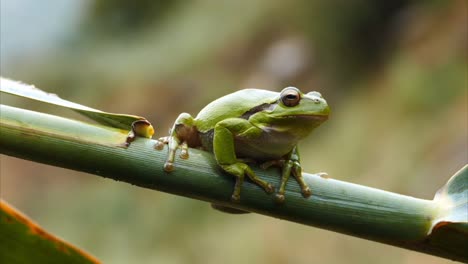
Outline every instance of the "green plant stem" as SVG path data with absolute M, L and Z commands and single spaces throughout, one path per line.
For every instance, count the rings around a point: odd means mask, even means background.
M 468 261 L 467 254 L 446 244 L 442 246 L 430 242 L 428 238 L 433 220 L 439 213 L 440 205 L 434 201 L 424 200 L 305 173 L 305 180 L 311 186 L 313 194 L 307 200 L 301 196 L 298 184 L 292 180 L 288 181 L 284 204 L 276 204 L 273 195 L 268 195 L 257 186 L 249 182 L 245 182 L 242 188 L 240 203 L 234 204 L 230 202 L 234 179 L 220 170 L 210 153 L 192 149 L 188 160 L 176 159 L 176 169 L 169 174 L 162 169 L 167 152 L 154 150 L 155 140 L 139 138 L 126 149 L 120 146 L 126 135 L 126 131 L 21 109 L 1 105 L 0 140 L 0 151 L 4 154 L 29 160 L 85 172 L 148 188 L 219 204 L 321 228 L 456 260 Z M 280 178 L 279 172 L 273 168 L 264 171 L 253 165 L 254 171 L 262 178 L 277 186 Z M 462 243 L 466 241 L 466 233 L 461 238 Z

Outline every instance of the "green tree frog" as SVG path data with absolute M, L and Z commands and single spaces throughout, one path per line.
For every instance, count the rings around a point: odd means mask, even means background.
M 305 94 L 295 87 L 286 87 L 280 93 L 258 89 L 244 89 L 224 96 L 210 103 L 198 113 L 195 118 L 186 113 L 180 114 L 170 131 L 170 136 L 159 138 L 156 148 L 161 149 L 168 143 L 168 155 L 164 167 L 167 172 L 174 170 L 174 162 L 177 149 L 181 148 L 180 157 L 184 159 L 188 158 L 188 147 L 200 148 L 213 153 L 217 162 L 222 169 L 236 179 L 234 188 L 231 198 L 232 202 L 238 202 L 240 198 L 241 186 L 246 176 L 269 194 L 274 192 L 274 187 L 269 183 L 259 178 L 252 170 L 247 163 L 254 162 L 261 163 L 264 168 L 273 165 L 282 167 L 282 177 L 280 186 L 276 194 L 276 200 L 280 202 L 284 201 L 285 186 L 290 174 L 294 176 L 301 188 L 302 195 L 308 198 L 311 194 L 311 190 L 302 177 L 300 161 L 297 143 L 328 118 L 330 110 L 328 105 L 319 92 L 310 92 Z

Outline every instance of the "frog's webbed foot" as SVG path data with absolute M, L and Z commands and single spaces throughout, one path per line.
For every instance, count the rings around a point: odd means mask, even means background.
M 276 202 L 280 203 L 284 202 L 284 195 L 286 187 L 286 183 L 287 183 L 291 174 L 292 174 L 299 184 L 301 188 L 302 196 L 305 198 L 309 197 L 312 193 L 312 192 L 302 176 L 302 170 L 301 165 L 299 162 L 291 160 L 283 160 L 281 165 L 282 169 L 280 186 L 276 195 Z
M 302 176 L 302 168 L 300 164 L 297 160 L 283 160 L 282 171 L 281 183 L 278 191 L 276 195 L 276 200 L 280 203 L 284 202 L 285 198 L 284 196 L 286 184 L 291 174 L 292 174 L 298 183 L 301 189 L 301 192 L 304 198 L 308 198 L 311 194 L 311 189 L 304 180 Z
M 286 184 L 291 174 L 292 174 L 298 183 L 301 189 L 301 192 L 304 198 L 308 198 L 311 194 L 311 190 L 305 181 L 302 175 L 302 168 L 299 161 L 299 156 L 295 147 L 292 152 L 288 155 L 286 159 L 282 159 L 269 161 L 261 164 L 261 168 L 265 169 L 271 166 L 277 166 L 282 168 L 282 173 L 280 185 L 278 191 L 275 195 L 276 201 L 280 203 L 284 202 L 286 196 L 284 196 Z
M 158 139 L 154 147 L 154 148 L 158 150 L 162 150 L 164 147 L 164 145 L 168 145 L 168 155 L 166 159 L 166 161 L 164 165 L 164 170 L 169 172 L 173 170 L 174 168 L 174 163 L 177 150 L 177 149 L 181 149 L 179 156 L 180 158 L 185 159 L 189 159 L 188 146 L 187 142 L 183 141 L 181 142 L 177 137 L 173 136 L 168 136 L 166 137 L 162 137 Z
M 165 162 L 164 166 L 164 170 L 168 172 L 172 171 L 174 168 L 174 163 L 177 149 L 181 149 L 179 157 L 183 159 L 189 159 L 188 145 L 187 140 L 193 138 L 195 130 L 192 125 L 194 119 L 190 115 L 186 113 L 182 113 L 176 120 L 172 128 L 169 133 L 169 136 L 159 138 L 156 143 L 154 147 L 158 150 L 162 150 L 164 147 L 164 145 L 168 145 L 168 155 Z
M 179 157 L 183 159 L 187 159 L 189 158 L 188 145 L 186 141 L 185 141 L 179 146 L 181 150 L 179 156 Z
M 154 129 L 150 122 L 145 119 L 141 119 L 143 120 L 138 120 L 133 122 L 131 125 L 131 129 L 127 136 L 125 142 L 120 146 L 126 147 L 130 146 L 131 142 L 132 142 L 137 138 L 135 137 L 140 137 L 151 138 L 154 133 Z
M 169 141 L 169 136 L 165 136 L 167 137 L 161 137 L 157 140 L 155 146 L 153 147 L 157 150 L 163 150 L 165 145 L 167 145 Z
M 294 162 L 294 164 L 292 170 L 293 175 L 297 181 L 300 186 L 301 190 L 301 192 L 304 198 L 307 198 L 311 196 L 312 192 L 310 188 L 305 181 L 302 175 L 302 168 L 299 162 Z
M 222 168 L 228 173 L 232 175 L 236 176 L 236 180 L 234 190 L 231 199 L 234 202 L 240 202 L 240 194 L 241 188 L 244 180 L 245 174 L 255 183 L 264 189 L 266 193 L 270 194 L 274 192 L 274 186 L 269 183 L 259 178 L 246 163 L 238 162 L 237 163 L 226 165 L 221 165 Z

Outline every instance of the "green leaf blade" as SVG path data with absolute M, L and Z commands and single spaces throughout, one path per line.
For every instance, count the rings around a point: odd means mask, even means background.
M 80 249 L 64 241 L 49 233 L 8 204 L 4 201 L 0 199 L 0 263 L 41 263 L 60 264 L 64 263 L 77 264 L 96 264 L 101 262 L 99 260 Z

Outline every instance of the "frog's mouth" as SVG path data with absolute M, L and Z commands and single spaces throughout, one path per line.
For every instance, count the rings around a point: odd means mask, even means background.
M 300 120 L 309 121 L 320 121 L 322 122 L 327 120 L 328 119 L 328 115 L 309 115 L 303 114 L 305 115 L 294 115 L 284 116 L 284 118 L 292 118 Z

